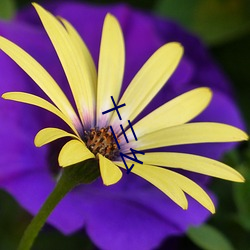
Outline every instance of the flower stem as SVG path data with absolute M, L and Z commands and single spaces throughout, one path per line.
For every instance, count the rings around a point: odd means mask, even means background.
M 51 194 L 50 194 L 38 213 L 33 219 L 25 231 L 19 245 L 18 250 L 27 250 L 31 249 L 35 239 L 51 213 L 57 205 L 64 197 L 70 191 L 76 186 L 83 183 L 86 184 L 91 182 L 97 178 L 100 175 L 98 165 L 97 167 L 96 161 L 90 160 L 85 161 L 85 162 L 73 165 L 64 169 L 60 178 Z
M 66 183 L 65 183 L 64 178 L 61 178 L 54 189 L 45 202 L 38 213 L 33 219 L 25 231 L 25 232 L 21 240 L 18 250 L 26 250 L 30 249 L 33 244 L 33 243 L 39 232 L 43 226 L 45 224 L 46 220 L 56 206 L 61 200 L 73 187 L 73 185 Z

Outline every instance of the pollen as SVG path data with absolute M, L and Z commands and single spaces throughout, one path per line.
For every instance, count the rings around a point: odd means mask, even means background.
M 109 127 L 105 127 L 107 128 L 100 128 L 102 129 L 94 128 L 90 129 L 90 131 L 84 131 L 84 136 L 83 140 L 84 140 L 88 149 L 95 155 L 100 154 L 111 160 L 114 160 L 119 154 L 119 150 L 114 137 L 112 133 L 109 131 Z M 120 142 L 118 139 L 118 143 Z

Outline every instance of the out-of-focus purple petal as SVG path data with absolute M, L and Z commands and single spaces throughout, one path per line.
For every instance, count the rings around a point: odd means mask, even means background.
M 83 201 L 88 200 L 91 205 L 91 210 L 85 210 L 86 218 L 86 231 L 94 242 L 102 249 L 152 249 L 158 245 L 164 238 L 179 234 L 187 229 L 191 225 L 199 225 L 209 216 L 209 212 L 192 199 L 189 199 L 189 210 L 185 211 L 180 208 L 162 193 L 155 188 L 149 187 L 148 183 L 136 176 L 125 175 L 122 181 L 116 186 L 112 186 L 103 188 L 101 182 L 97 182 L 95 186 L 89 186 L 81 187 L 84 191 L 84 196 Z M 128 187 L 128 181 L 132 185 Z M 213 199 L 215 198 L 210 194 Z

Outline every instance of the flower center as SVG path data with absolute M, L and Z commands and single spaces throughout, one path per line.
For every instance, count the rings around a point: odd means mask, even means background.
M 89 131 L 84 131 L 84 136 L 83 140 L 85 141 L 86 145 L 88 148 L 94 155 L 101 154 L 107 158 L 111 160 L 113 160 L 119 155 L 119 151 L 113 135 L 110 131 L 108 133 L 109 127 L 105 127 L 107 128 L 100 128 L 102 129 L 94 128 L 93 128 Z

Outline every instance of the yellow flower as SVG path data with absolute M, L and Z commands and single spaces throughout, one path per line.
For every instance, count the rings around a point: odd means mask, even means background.
M 29 93 L 17 92 L 4 93 L 3 98 L 30 104 L 46 109 L 59 117 L 71 128 L 71 133 L 58 128 L 45 128 L 38 132 L 35 138 L 35 145 L 39 147 L 60 138 L 67 137 L 71 138 L 61 149 L 58 160 L 60 166 L 65 167 L 94 157 L 99 163 L 102 180 L 105 185 L 110 185 L 118 182 L 122 176 L 120 168 L 127 169 L 119 156 L 119 152 L 132 157 L 130 149 L 145 150 L 175 145 L 211 142 L 228 142 L 248 140 L 247 134 L 237 128 L 228 125 L 208 122 L 192 123 L 187 123 L 203 111 L 211 101 L 212 93 L 208 88 L 198 88 L 181 95 L 158 108 L 132 126 L 138 139 L 134 138 L 132 129 L 128 127 L 128 120 L 133 121 L 153 98 L 169 78 L 177 66 L 183 53 L 183 49 L 181 45 L 175 42 L 166 44 L 157 50 L 147 61 L 133 79 L 121 98 L 119 98 L 124 73 L 125 53 L 123 36 L 119 23 L 113 15 L 107 14 L 104 22 L 102 35 L 98 71 L 98 75 L 89 51 L 77 32 L 68 21 L 62 18 L 57 18 L 37 4 L 33 4 L 56 51 L 68 80 L 78 112 L 76 113 L 69 101 L 58 85 L 45 69 L 34 59 L 22 49 L 10 41 L 2 37 L 0 39 L 0 48 L 18 64 L 36 83 L 46 94 L 50 98 L 51 102 Z M 215 209 L 211 200 L 204 190 L 191 180 L 184 176 L 171 170 L 178 168 L 242 183 L 245 179 L 236 171 L 227 165 L 211 159 L 195 155 L 169 152 L 147 152 L 143 155 L 135 154 L 143 164 L 127 159 L 128 164 L 134 164 L 131 172 L 147 180 L 158 188 L 185 210 L 189 206 L 184 192 L 188 194 L 213 213 Z M 111 95 L 117 105 L 127 104 L 122 110 L 122 122 L 115 111 L 101 114 L 105 111 L 112 108 Z M 121 133 L 120 127 L 121 121 L 129 141 L 128 144 Z M 114 129 L 115 136 L 109 130 L 111 125 Z M 121 146 L 121 151 L 119 151 L 116 138 Z

